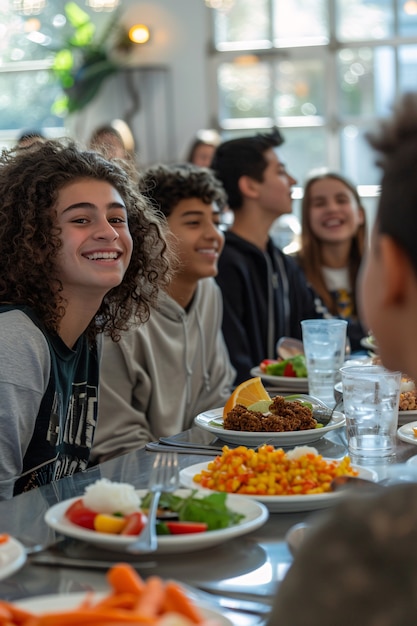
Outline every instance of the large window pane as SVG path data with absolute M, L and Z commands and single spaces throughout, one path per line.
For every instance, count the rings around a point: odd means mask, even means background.
M 61 91 L 53 79 L 51 73 L 47 70 L 24 72 L 5 72 L 1 74 L 0 109 L 0 129 L 17 129 L 59 127 L 63 127 L 63 119 L 55 116 L 51 113 L 51 106 L 57 96 Z
M 335 4 L 336 12 L 336 36 L 339 41 L 346 41 L 377 40 L 394 36 L 394 13 L 392 0 L 336 0 Z
M 405 45 L 399 47 L 398 53 L 399 61 L 399 85 L 400 91 L 417 91 L 417 45 Z
M 323 116 L 325 112 L 325 71 L 323 61 L 316 59 L 303 59 L 292 61 L 281 61 L 276 64 L 276 74 L 274 100 L 275 117 L 296 116 L 308 117 L 313 116 Z
M 271 69 L 268 63 L 261 62 L 255 58 L 249 58 L 231 63 L 225 63 L 220 66 L 218 76 L 220 99 L 220 120 L 231 118 L 258 118 L 273 117 L 270 105 L 271 82 Z
M 271 47 L 271 42 L 269 16 L 268 0 L 238 0 L 229 11 L 225 12 L 216 11 L 215 20 L 215 40 L 216 46 L 219 50 L 232 49 L 249 49 L 254 47 L 265 48 Z
M 389 109 L 395 94 L 395 59 L 393 49 L 387 46 L 381 46 L 377 48 L 363 48 L 355 49 L 345 48 L 338 53 L 338 70 L 340 89 L 340 107 L 342 115 L 353 116 L 372 116 L 386 113 Z
M 286 164 L 288 171 L 297 179 L 298 185 L 303 185 L 305 179 L 310 171 L 323 168 L 329 166 L 326 145 L 326 133 L 324 128 L 288 128 L 281 126 L 280 128 L 285 140 L 284 144 L 278 148 L 281 157 Z M 279 119 L 277 123 L 279 126 Z
M 301 46 L 321 44 L 326 44 L 329 40 L 327 5 L 327 0 L 293 0 L 290 2 L 287 0 L 274 0 L 274 21 L 273 19 L 275 45 L 280 46 Z
M 378 185 L 381 177 L 381 172 L 375 164 L 376 155 L 367 142 L 364 136 L 368 129 L 362 129 L 352 125 L 348 125 L 342 129 L 340 136 L 341 150 L 341 167 L 343 172 L 353 181 L 358 185 Z

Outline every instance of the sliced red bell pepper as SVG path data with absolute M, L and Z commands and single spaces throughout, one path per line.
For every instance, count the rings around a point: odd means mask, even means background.
M 208 528 L 208 524 L 204 522 L 180 521 L 164 521 L 165 524 L 169 530 L 171 534 L 186 534 L 193 533 L 206 532 Z

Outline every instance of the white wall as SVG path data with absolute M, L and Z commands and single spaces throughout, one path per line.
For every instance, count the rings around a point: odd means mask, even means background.
M 210 41 L 211 10 L 207 8 L 203 0 L 157 0 L 147 1 L 121 0 L 123 12 L 121 19 L 127 27 L 137 23 L 145 23 L 151 30 L 151 41 L 145 45 L 137 47 L 134 53 L 127 61 L 127 65 L 138 70 L 131 73 L 141 100 L 141 107 L 133 119 L 132 130 L 139 147 L 139 162 L 146 165 L 157 160 L 172 161 L 183 159 L 190 143 L 199 129 L 209 127 L 207 57 Z M 70 132 L 79 139 L 86 141 L 94 128 L 101 124 L 110 122 L 114 118 L 123 117 L 130 106 L 131 100 L 127 92 L 126 81 L 127 72 L 122 72 L 120 76 L 108 78 L 95 100 L 81 113 L 73 116 L 69 123 Z

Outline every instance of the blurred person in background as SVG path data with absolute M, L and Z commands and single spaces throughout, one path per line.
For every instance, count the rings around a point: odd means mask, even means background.
M 361 350 L 360 340 L 368 334 L 359 315 L 357 299 L 357 282 L 360 266 L 367 246 L 366 215 L 356 188 L 348 179 L 338 173 L 328 172 L 312 176 L 305 184 L 302 205 L 302 219 L 301 248 L 295 256 L 308 282 L 320 299 L 326 314 L 348 320 L 348 334 L 351 350 L 356 352 Z
M 208 129 L 198 131 L 197 135 L 190 146 L 186 159 L 187 162 L 203 167 L 210 167 L 214 153 L 221 140 L 220 135 L 214 130 Z

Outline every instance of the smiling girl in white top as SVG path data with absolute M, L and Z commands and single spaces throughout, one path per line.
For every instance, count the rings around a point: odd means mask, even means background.
M 360 349 L 360 340 L 366 333 L 359 318 L 356 296 L 356 282 L 366 242 L 366 223 L 365 212 L 355 186 L 341 175 L 331 172 L 311 177 L 305 185 L 302 207 L 302 228 L 301 249 L 297 257 L 306 277 L 330 315 L 348 320 L 348 334 L 353 352 Z

